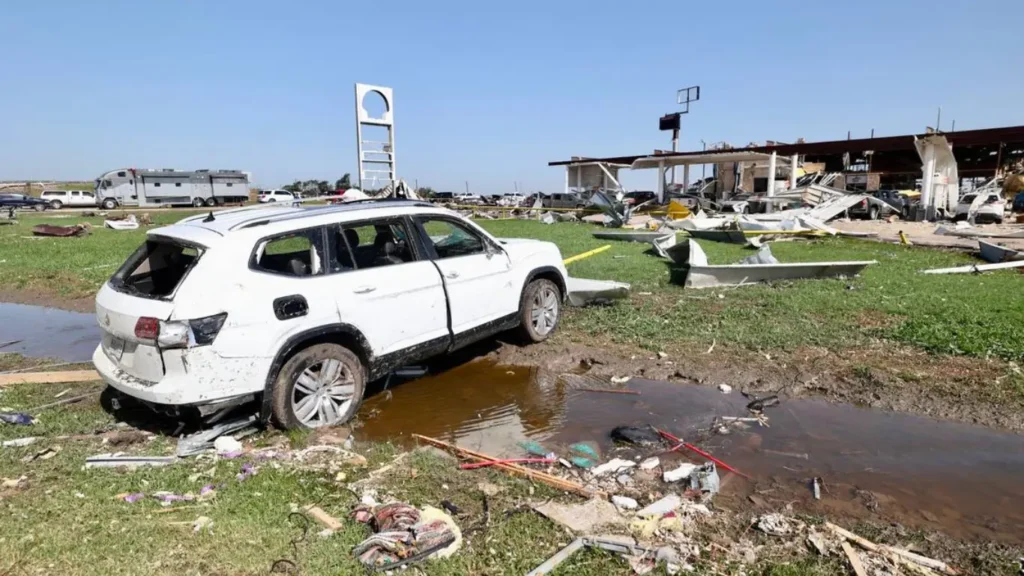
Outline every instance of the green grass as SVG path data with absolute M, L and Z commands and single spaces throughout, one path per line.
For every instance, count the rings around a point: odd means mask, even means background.
M 930 249 L 838 238 L 773 243 L 772 251 L 780 261 L 877 260 L 859 278 L 790 281 L 731 289 L 683 290 L 681 271 L 649 253 L 648 245 L 594 239 L 590 234 L 597 227 L 568 223 L 547 225 L 534 221 L 483 221 L 479 223 L 497 236 L 537 238 L 554 241 L 566 257 L 611 243 L 612 249 L 568 266 L 573 276 L 624 281 L 632 284 L 630 301 L 611 306 L 569 311 L 563 325 L 563 337 L 581 339 L 598 333 L 620 343 L 653 350 L 680 343 L 733 345 L 762 350 L 820 346 L 836 351 L 852 346 L 863 346 L 879 339 L 915 346 L 933 352 L 1024 361 L 1024 306 L 1020 297 L 1024 278 L 1014 270 L 978 275 L 923 275 L 920 270 L 976 262 L 970 255 Z M 140 243 L 146 231 L 114 231 L 102 228 L 102 218 L 84 219 L 70 213 L 25 215 L 19 224 L 0 227 L 0 289 L 40 290 L 71 298 L 90 296 Z M 36 223 L 72 224 L 88 220 L 94 227 L 92 235 L 83 238 L 31 239 L 30 227 Z M 752 252 L 739 246 L 702 241 L 711 263 L 733 263 Z M 176 221 L 190 212 L 152 210 L 150 214 L 157 225 Z
M 358 498 L 343 485 L 366 476 L 370 471 L 392 461 L 398 450 L 391 444 L 357 444 L 356 449 L 369 458 L 368 468 L 343 467 L 344 481 L 337 482 L 334 471 L 302 470 L 291 462 L 257 461 L 258 474 L 240 483 L 235 477 L 245 459 L 231 460 L 192 457 L 163 468 L 115 469 L 83 469 L 87 456 L 117 450 L 139 455 L 173 455 L 174 439 L 159 436 L 132 446 L 107 447 L 92 433 L 113 428 L 116 422 L 92 400 L 43 412 L 36 426 L 0 426 L 0 441 L 31 435 L 41 438 L 28 447 L 0 449 L 0 477 L 25 478 L 17 488 L 0 488 L 0 503 L 5 521 L 0 524 L 0 574 L 48 573 L 74 575 L 143 574 L 265 574 L 276 559 L 297 560 L 303 575 L 365 574 L 352 556 L 350 549 L 369 534 L 368 529 L 348 519 L 347 512 Z M 573 539 L 563 529 L 520 505 L 555 498 L 574 499 L 495 471 L 459 471 L 453 459 L 416 451 L 372 487 L 416 506 L 437 505 L 448 499 L 461 509 L 457 522 L 463 530 L 481 524 L 453 558 L 421 565 L 429 575 L 497 574 L 520 575 L 530 571 Z M 17 410 L 46 403 L 67 386 L 76 394 L 96 388 L 96 384 L 47 384 L 11 387 L 0 394 L 0 405 Z M 588 576 L 632 574 L 627 564 L 619 558 L 597 550 L 575 554 L 554 573 Z M 222 484 L 215 496 L 169 513 L 152 498 L 129 504 L 115 497 L 122 493 L 166 491 L 197 494 L 206 484 Z M 315 503 L 344 524 L 343 528 L 326 539 L 317 535 L 324 528 L 315 522 L 295 551 L 290 543 L 303 533 L 298 522 L 288 517 L 293 507 Z M 801 576 L 825 574 L 818 559 L 796 559 L 794 564 L 752 566 L 755 573 Z M 502 487 L 502 492 L 489 498 L 490 523 L 483 525 L 483 495 L 477 486 L 482 481 Z M 203 515 L 214 521 L 211 533 L 193 533 L 191 522 Z M 256 438 L 258 446 L 282 441 L 281 434 L 269 430 Z M 22 459 L 52 447 L 61 448 L 52 458 L 27 462 Z M 696 574 L 711 574 L 714 564 L 702 558 Z M 301 445 L 309 438 L 293 438 Z

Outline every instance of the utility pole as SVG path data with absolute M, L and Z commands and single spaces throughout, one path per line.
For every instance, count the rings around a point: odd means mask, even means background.
M 702 182 L 706 177 L 706 163 L 702 163 Z M 702 144 L 702 152 L 706 152 L 706 143 L 704 140 L 700 140 Z
M 465 181 L 465 188 L 466 194 L 469 194 L 469 186 L 468 181 Z

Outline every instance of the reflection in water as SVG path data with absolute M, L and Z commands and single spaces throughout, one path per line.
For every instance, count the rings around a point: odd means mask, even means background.
M 789 400 L 769 410 L 771 427 L 754 427 L 707 437 L 715 416 L 745 415 L 745 398 L 698 386 L 633 379 L 627 387 L 641 391 L 639 396 L 594 393 L 575 389 L 606 385 L 586 376 L 557 376 L 524 367 L 505 368 L 477 361 L 394 387 L 391 399 L 381 393 L 367 400 L 360 414 L 365 426 L 357 433 L 364 439 L 407 439 L 410 433 L 424 434 L 496 456 L 518 456 L 524 452 L 516 443 L 532 439 L 564 456 L 566 445 L 588 441 L 604 451 L 611 449 L 609 431 L 617 425 L 653 425 L 695 442 L 755 478 L 759 484 L 771 483 L 776 496 L 801 503 L 808 512 L 867 516 L 877 513 L 964 536 L 1024 542 L 1024 482 L 1024 438 L 979 427 L 810 400 Z M 726 482 L 720 500 L 744 505 L 752 487 L 746 482 Z M 823 476 L 830 492 L 820 501 L 812 500 L 806 483 L 814 476 Z
M 94 314 L 72 312 L 46 307 L 6 303 L 0 303 L 0 344 L 15 340 L 21 341 L 0 349 L 0 353 L 17 353 L 33 357 L 53 357 L 69 362 L 82 362 L 89 361 L 101 338 L 101 333 Z

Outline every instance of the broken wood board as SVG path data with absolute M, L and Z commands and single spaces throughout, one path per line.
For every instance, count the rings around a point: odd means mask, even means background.
M 317 506 L 310 505 L 304 510 L 312 517 L 320 523 L 331 530 L 338 531 L 343 528 L 343 524 L 338 520 Z
M 0 375 L 0 387 L 17 384 L 35 384 L 58 383 L 87 382 L 102 380 L 100 376 L 95 370 L 78 370 L 72 371 L 33 372 L 6 374 Z
M 548 502 L 532 507 L 536 511 L 554 522 L 564 526 L 577 533 L 589 533 L 599 526 L 613 526 L 626 524 L 626 519 L 620 515 L 615 506 L 603 499 L 593 498 L 582 504 L 563 504 L 555 502 Z

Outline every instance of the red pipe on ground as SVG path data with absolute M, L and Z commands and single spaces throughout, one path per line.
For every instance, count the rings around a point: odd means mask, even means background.
M 685 442 L 671 434 L 663 430 L 655 429 L 661 436 L 680 445 L 673 448 L 672 451 L 676 451 L 681 446 L 685 447 L 698 454 L 716 463 L 716 465 L 726 470 L 734 473 L 751 481 L 750 477 L 716 458 L 710 454 L 690 444 Z

